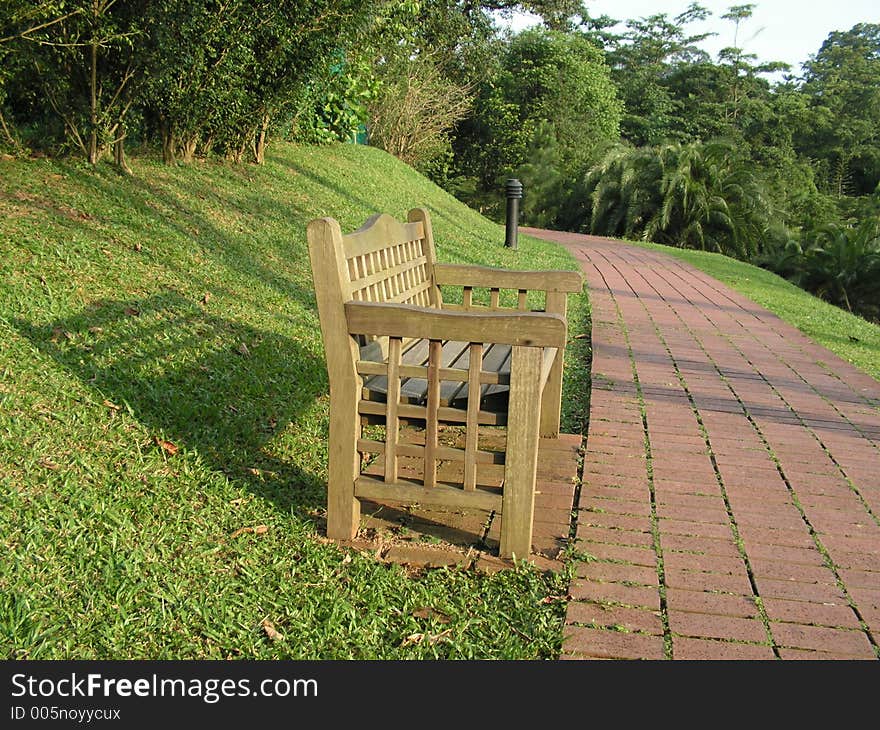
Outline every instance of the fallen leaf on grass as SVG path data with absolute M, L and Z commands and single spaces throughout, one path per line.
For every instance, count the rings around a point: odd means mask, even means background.
M 559 602 L 568 602 L 574 599 L 571 594 L 565 594 L 563 595 L 552 595 L 546 596 L 540 600 L 540 604 L 549 604 Z
M 243 534 L 252 534 L 261 535 L 267 533 L 270 528 L 266 525 L 259 525 L 251 527 L 251 526 L 236 529 L 230 536 L 230 538 L 235 538 Z
M 444 613 L 430 607 L 421 607 L 412 612 L 413 617 L 421 619 L 429 619 L 433 618 L 443 624 L 448 624 L 451 620 L 449 616 Z
M 283 640 L 284 636 L 276 630 L 272 622 L 268 619 L 264 619 L 261 625 L 268 638 L 272 641 L 276 641 Z
M 102 328 L 98 326 L 93 326 L 88 328 L 88 331 L 92 334 L 98 335 L 103 333 L 103 328 Z
M 432 635 L 431 634 L 417 633 L 412 634 L 406 637 L 402 643 L 402 646 L 414 645 L 426 642 L 433 645 L 445 641 L 450 641 L 449 635 L 452 633 L 452 629 L 448 629 L 440 633 Z
M 121 406 L 117 405 L 106 399 L 102 402 L 104 406 L 117 411 L 121 410 Z
M 171 442 L 159 439 L 158 437 L 154 437 L 154 441 L 156 445 L 160 447 L 163 451 L 172 456 L 176 454 L 179 450 L 177 446 Z
M 124 310 L 124 314 L 128 316 L 132 316 L 136 317 L 140 316 L 140 311 L 132 307 L 126 307 Z
M 415 633 L 406 637 L 400 646 L 405 646 L 419 644 L 424 640 L 425 636 L 423 633 Z
M 40 463 L 43 467 L 54 471 L 60 468 L 59 465 L 52 460 L 48 458 L 43 458 Z
M 346 553 L 342 560 L 342 564 L 344 565 L 348 564 L 352 562 L 352 558 L 350 553 Z

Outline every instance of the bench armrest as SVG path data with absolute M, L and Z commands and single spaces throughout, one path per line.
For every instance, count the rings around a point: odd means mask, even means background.
M 434 267 L 435 282 L 439 285 L 466 286 L 472 287 L 573 293 L 582 291 L 584 280 L 583 274 L 577 271 L 557 270 L 537 271 L 504 269 L 484 266 L 443 264 L 437 263 Z
M 540 312 L 482 313 L 443 310 L 393 303 L 347 302 L 344 307 L 349 334 L 432 339 L 542 347 L 564 347 L 566 338 L 566 319 L 560 315 Z

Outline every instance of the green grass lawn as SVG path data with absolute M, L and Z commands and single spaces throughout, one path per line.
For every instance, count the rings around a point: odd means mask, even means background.
M 786 280 L 768 271 L 716 253 L 688 250 L 648 243 L 627 241 L 637 245 L 662 251 L 685 261 L 715 278 L 774 313 L 800 330 L 815 341 L 880 381 L 880 326 L 848 312 L 817 298 Z
M 375 149 L 345 145 L 309 149 L 277 143 L 263 167 L 206 163 L 170 168 L 151 158 L 133 158 L 134 176 L 121 176 L 110 166 L 46 160 L 0 161 L 0 533 L 5 557 L 0 565 L 0 655 L 11 658 L 554 658 L 560 650 L 563 603 L 540 599 L 565 590 L 565 575 L 546 575 L 528 566 L 488 576 L 459 568 L 417 574 L 338 547 L 321 538 L 327 456 L 328 387 L 305 240 L 305 225 L 314 217 L 333 215 L 349 230 L 378 210 L 402 217 L 416 204 L 431 209 L 440 259 L 529 269 L 577 267 L 563 248 L 522 236 L 518 250 L 504 249 L 504 229 L 479 216 L 393 158 Z M 569 431 L 583 427 L 588 399 L 587 339 L 580 339 L 567 352 L 565 425 Z M 589 326 L 586 296 L 572 297 L 572 336 Z M 447 641 L 412 643 L 408 635 L 443 631 Z M 260 627 L 267 618 L 285 638 L 273 642 Z

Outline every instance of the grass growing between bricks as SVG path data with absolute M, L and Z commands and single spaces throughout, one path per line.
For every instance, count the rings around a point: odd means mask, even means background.
M 123 178 L 109 166 L 42 160 L 0 162 L 0 538 L 6 558 L 0 564 L 0 656 L 31 659 L 314 658 L 555 658 L 560 650 L 565 602 L 543 599 L 567 592 L 567 574 L 545 574 L 528 565 L 491 576 L 459 568 L 415 572 L 335 545 L 322 538 L 327 456 L 328 387 L 305 239 L 307 221 L 331 214 L 349 231 L 377 210 L 402 218 L 416 204 L 431 209 L 440 260 L 529 269 L 577 269 L 575 261 L 560 247 L 522 235 L 517 251 L 503 248 L 503 231 L 379 150 L 345 145 L 304 149 L 278 143 L 263 168 L 210 163 L 168 168 L 149 156 L 131 160 L 135 175 Z M 566 358 L 564 429 L 579 430 L 589 397 L 589 339 L 574 339 Z M 586 295 L 571 298 L 572 337 L 589 325 Z
M 880 381 L 880 326 L 823 301 L 773 273 L 740 261 L 716 253 L 681 249 L 649 243 L 626 241 L 639 246 L 659 251 L 683 260 L 713 277 L 779 316 L 815 341 Z

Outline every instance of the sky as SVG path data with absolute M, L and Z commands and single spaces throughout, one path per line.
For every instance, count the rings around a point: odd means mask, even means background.
M 751 18 L 741 23 L 737 44 L 747 53 L 754 53 L 760 62 L 780 61 L 790 64 L 794 73 L 799 74 L 803 62 L 816 53 L 831 31 L 847 31 L 859 22 L 880 24 L 880 0 L 839 0 L 832 2 L 825 0 L 751 0 L 755 7 Z M 690 0 L 586 0 L 587 8 L 593 17 L 604 15 L 623 20 L 665 13 L 672 19 L 687 8 Z M 717 53 L 721 48 L 733 45 L 735 24 L 720 18 L 731 6 L 746 4 L 746 0 L 699 0 L 699 4 L 713 12 L 706 22 L 689 24 L 686 29 L 692 34 L 715 31 L 719 36 L 708 39 L 700 45 L 717 60 Z M 513 29 L 519 29 L 535 22 L 534 18 L 523 16 L 514 20 Z

